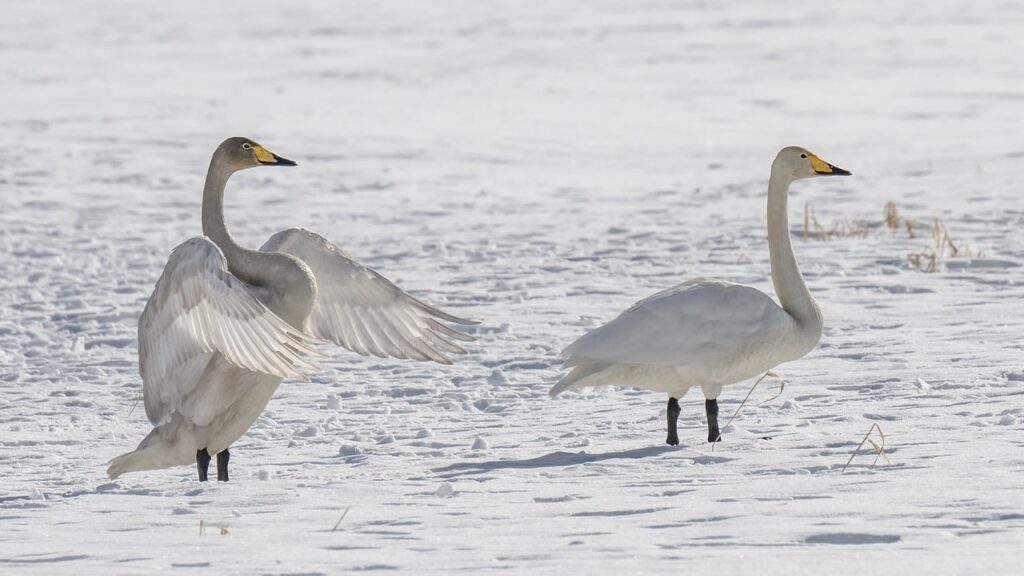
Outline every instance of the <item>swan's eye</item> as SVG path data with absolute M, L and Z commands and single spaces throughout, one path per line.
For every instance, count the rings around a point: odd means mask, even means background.
M 248 150 L 252 148 L 250 144 L 248 143 L 243 143 L 242 148 L 246 150 Z
M 801 154 L 800 158 L 805 159 L 807 158 L 807 155 L 805 154 Z

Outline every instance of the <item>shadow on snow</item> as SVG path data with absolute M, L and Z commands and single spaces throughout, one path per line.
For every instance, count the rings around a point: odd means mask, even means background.
M 520 460 L 500 460 L 485 462 L 457 463 L 432 470 L 446 479 L 464 475 L 476 475 L 503 469 L 528 469 L 562 467 L 601 461 L 617 459 L 639 459 L 659 456 L 667 452 L 678 451 L 678 448 L 670 446 L 655 446 L 622 451 L 618 451 L 602 453 L 588 453 L 583 451 L 575 453 L 559 451 L 530 459 Z M 697 457 L 705 463 L 714 463 L 731 460 L 725 457 Z

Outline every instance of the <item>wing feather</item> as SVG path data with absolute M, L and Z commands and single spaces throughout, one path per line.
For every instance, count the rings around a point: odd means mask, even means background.
M 297 257 L 309 266 L 317 280 L 317 299 L 309 323 L 309 328 L 314 336 L 332 341 L 361 355 L 429 360 L 445 364 L 452 363 L 445 353 L 456 354 L 466 352 L 452 340 L 468 342 L 475 340 L 472 336 L 441 323 L 441 321 L 467 326 L 477 323 L 451 315 L 410 296 L 384 277 L 352 259 L 339 248 L 322 237 L 307 230 L 295 228 L 276 233 L 260 250 L 268 252 L 283 252 Z
M 311 338 L 289 325 L 264 306 L 241 281 L 229 273 L 225 258 L 218 247 L 206 238 L 198 237 L 189 240 L 174 249 L 139 320 L 139 356 L 147 416 L 155 425 L 165 422 L 197 384 L 210 358 L 218 352 L 235 365 L 254 371 L 284 377 L 303 377 L 296 365 L 316 369 L 306 356 L 317 355 L 310 342 Z
M 685 283 L 642 300 L 613 320 L 589 332 L 565 349 L 562 355 L 568 367 L 598 363 L 607 364 L 660 365 L 688 366 L 693 364 L 710 365 L 725 363 L 744 357 L 746 351 L 783 337 L 793 320 L 767 295 L 753 288 L 720 281 L 703 279 Z

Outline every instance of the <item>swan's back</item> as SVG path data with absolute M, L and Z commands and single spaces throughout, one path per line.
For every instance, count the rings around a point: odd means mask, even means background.
M 692 385 L 732 383 L 738 372 L 763 371 L 777 364 L 803 355 L 814 344 L 803 343 L 794 320 L 767 295 L 753 288 L 713 279 L 697 279 L 676 286 L 642 300 L 613 320 L 581 337 L 563 352 L 566 366 L 672 366 Z

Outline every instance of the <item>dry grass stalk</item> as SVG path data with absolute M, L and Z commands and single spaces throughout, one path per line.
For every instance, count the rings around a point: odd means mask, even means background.
M 908 238 L 917 238 L 914 232 L 915 224 L 911 219 L 904 218 L 899 212 L 894 202 L 886 202 L 883 210 L 884 222 L 887 228 L 891 230 L 896 230 L 905 229 L 907 233 Z
M 908 259 L 911 267 L 927 273 L 931 273 L 936 271 L 938 262 L 936 252 L 925 249 L 920 252 L 908 255 Z
M 780 387 L 779 392 L 775 395 L 757 404 L 758 407 L 761 406 L 778 398 L 784 393 L 785 381 L 775 373 L 770 374 L 780 380 Z
M 888 465 L 892 463 L 885 454 L 884 450 L 885 444 L 885 436 L 880 426 L 876 423 L 874 423 L 857 447 L 841 470 L 842 474 L 847 468 L 866 442 L 870 444 L 876 453 L 876 456 L 871 465 L 872 468 L 877 462 L 879 458 L 883 458 Z M 877 431 L 881 444 L 879 445 L 869 438 L 874 431 Z
M 889 201 L 885 205 L 883 210 L 885 226 L 892 230 L 900 229 L 901 225 L 902 219 L 894 202 Z
M 203 537 L 206 533 L 206 528 L 207 524 L 204 520 L 200 520 L 199 529 L 199 535 Z M 222 525 L 218 527 L 220 535 L 224 536 L 229 534 L 229 531 L 227 527 Z
M 349 505 L 345 510 L 337 522 L 332 529 L 331 532 L 335 532 L 337 530 L 348 513 L 351 507 L 351 505 Z
M 804 210 L 803 233 L 803 240 L 806 241 L 809 236 L 809 210 L 810 204 L 805 202 Z
M 127 416 L 128 417 L 130 418 L 137 406 L 140 400 L 142 400 L 143 396 L 140 392 L 135 398 L 129 412 Z
M 784 380 L 776 373 L 770 370 L 769 370 L 755 381 L 743 400 L 726 423 L 721 429 L 723 430 L 729 426 L 743 407 L 756 387 L 767 377 L 772 377 L 780 380 L 781 386 L 779 393 L 757 405 L 759 406 L 767 402 L 775 399 L 779 397 L 784 389 Z M 712 450 L 714 453 L 715 447 L 719 440 L 716 440 L 712 445 Z

